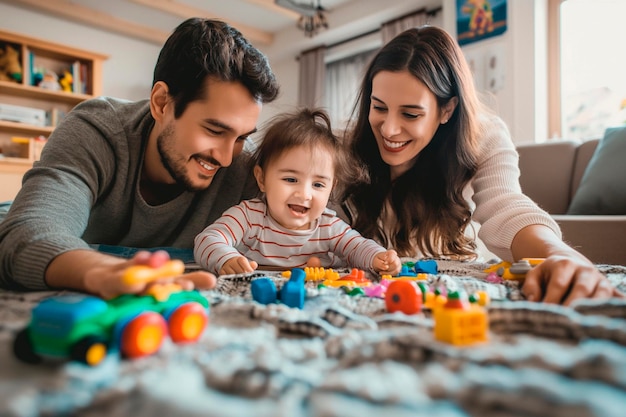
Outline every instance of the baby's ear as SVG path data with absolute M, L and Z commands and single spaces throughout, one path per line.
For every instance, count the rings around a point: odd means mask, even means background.
M 263 171 L 261 167 L 259 165 L 255 165 L 253 171 L 256 180 L 259 188 L 261 192 L 265 192 L 264 181 Z

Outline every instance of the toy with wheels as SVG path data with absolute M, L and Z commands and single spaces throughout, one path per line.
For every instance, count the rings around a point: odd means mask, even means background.
M 91 366 L 99 365 L 109 352 L 118 351 L 124 358 L 137 358 L 153 354 L 158 351 L 164 339 L 169 336 L 174 343 L 195 343 L 201 336 L 208 323 L 209 304 L 206 298 L 196 291 L 183 291 L 174 289 L 166 297 L 162 291 L 157 298 L 154 294 L 135 295 L 127 294 L 108 300 L 83 294 L 56 296 L 43 300 L 33 309 L 30 324 L 19 332 L 13 342 L 13 352 L 18 359 L 27 363 L 37 363 L 46 358 L 68 359 L 81 362 Z M 141 279 L 149 279 L 144 275 Z

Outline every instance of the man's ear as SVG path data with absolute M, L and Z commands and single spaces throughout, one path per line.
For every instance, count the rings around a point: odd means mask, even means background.
M 261 192 L 265 192 L 264 181 L 263 173 L 262 169 L 259 165 L 255 165 L 254 168 L 253 172 L 257 182 L 257 184 Z
M 150 98 L 150 107 L 151 113 L 156 122 L 161 122 L 165 115 L 166 111 L 166 107 L 169 102 L 169 91 L 168 87 L 166 83 L 162 81 L 158 81 L 152 88 Z

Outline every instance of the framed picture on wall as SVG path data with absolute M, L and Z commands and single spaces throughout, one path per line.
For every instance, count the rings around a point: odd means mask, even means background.
M 460 45 L 464 45 L 491 37 L 503 34 L 507 28 L 507 0 L 457 0 L 457 31 L 458 41 Z

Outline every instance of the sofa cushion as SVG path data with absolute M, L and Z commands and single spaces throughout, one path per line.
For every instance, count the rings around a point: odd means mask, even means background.
M 568 209 L 567 214 L 590 215 L 607 214 L 605 215 L 626 214 L 626 187 L 624 181 L 626 177 L 626 127 L 607 128 L 604 136 L 598 145 L 585 171 L 580 184 Z
M 520 144 L 517 149 L 519 155 L 520 183 L 523 192 L 547 212 L 553 214 L 563 214 L 567 211 L 571 198 L 570 190 L 571 179 L 579 143 L 571 140 L 556 140 L 542 143 Z
M 594 139 L 581 142 L 577 149 L 571 181 L 570 196 L 569 194 L 570 203 L 578 189 L 585 171 L 601 139 Z

